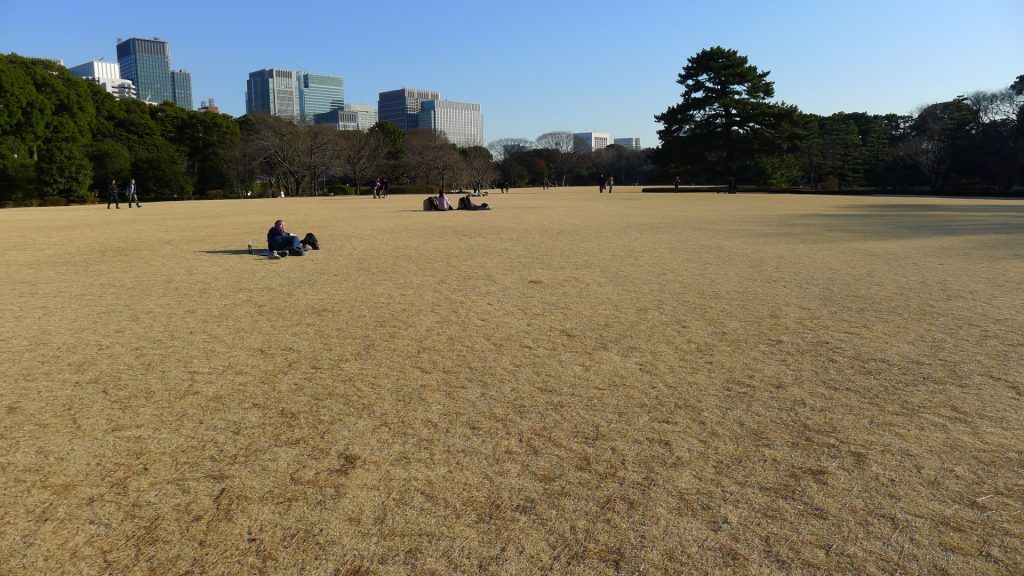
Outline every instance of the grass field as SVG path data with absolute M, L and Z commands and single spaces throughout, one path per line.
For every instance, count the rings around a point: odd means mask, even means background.
M 99 206 L 0 210 L 4 233 L 0 408 L 0 575 L 40 574 L 962 574 L 1022 574 L 1024 563 L 1024 201 L 649 193 L 618 186 L 613 196 L 582 189 L 491 195 L 492 212 L 423 213 L 419 197 L 350 197 L 166 203 L 114 211 Z M 245 252 L 249 240 L 259 248 L 276 217 L 296 233 L 317 232 L 323 250 L 274 262 Z

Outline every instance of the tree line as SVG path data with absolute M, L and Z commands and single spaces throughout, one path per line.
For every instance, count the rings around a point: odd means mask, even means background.
M 432 130 L 403 133 L 391 123 L 379 122 L 367 131 L 340 131 L 331 127 L 297 124 L 266 115 L 248 115 L 235 119 L 229 115 L 185 110 L 167 101 L 155 106 L 133 99 L 118 100 L 93 83 L 72 77 L 62 65 L 44 60 L 11 55 L 0 55 L 0 201 L 5 205 L 88 203 L 105 193 L 112 180 L 135 179 L 143 196 L 150 200 L 237 197 L 278 194 L 303 195 L 362 192 L 367 183 L 384 176 L 396 183 L 391 192 L 435 190 L 454 186 L 482 188 L 491 185 L 497 176 L 490 152 L 482 146 L 459 148 Z
M 483 146 L 459 148 L 435 131 L 402 132 L 391 123 L 379 122 L 367 131 L 339 131 L 331 127 L 296 124 L 272 116 L 248 115 L 235 119 L 229 115 L 185 110 L 167 102 L 155 106 L 133 99 L 117 100 L 97 85 L 73 77 L 57 62 L 0 54 L 0 205 L 91 203 L 115 180 L 135 179 L 147 200 L 237 197 L 274 194 L 305 195 L 360 193 L 378 176 L 390 179 L 393 192 L 433 192 L 440 188 L 595 184 L 600 177 L 612 176 L 621 184 L 680 181 L 696 184 L 736 183 L 776 188 L 849 189 L 928 190 L 934 192 L 1003 191 L 1024 185 L 1024 74 L 1003 91 L 971 93 L 925 107 L 911 115 L 838 112 L 827 116 L 805 113 L 794 106 L 773 101 L 774 83 L 737 51 L 715 46 L 690 57 L 676 81 L 683 86 L 682 100 L 654 118 L 662 124 L 659 148 L 637 151 L 615 145 L 582 154 L 570 131 L 547 132 L 534 139 L 504 138 Z
M 796 185 L 813 189 L 846 189 L 863 187 L 887 190 L 925 190 L 936 192 L 1007 191 L 1024 184 L 1024 74 L 1007 88 L 993 92 L 981 91 L 926 106 L 913 115 L 850 113 L 841 112 L 826 116 L 801 112 L 796 106 L 773 102 L 774 88 L 767 71 L 761 71 L 735 50 L 712 46 L 689 58 L 676 82 L 683 86 L 682 100 L 654 118 L 664 126 L 659 131 L 660 146 L 652 157 L 664 174 L 692 183 L 743 183 L 777 188 Z

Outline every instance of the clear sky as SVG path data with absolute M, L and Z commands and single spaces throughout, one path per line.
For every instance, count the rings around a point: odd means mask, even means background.
M 1003 89 L 1024 71 L 1024 0 L 748 0 L 518 1 L 446 0 L 257 2 L 93 0 L 39 1 L 0 0 L 0 52 L 59 59 L 69 66 L 101 58 L 116 62 L 116 38 L 157 37 L 170 43 L 172 67 L 192 73 L 194 103 L 213 97 L 224 113 L 243 115 L 248 72 L 273 66 L 343 76 L 347 102 L 376 105 L 378 92 L 404 87 L 438 90 L 443 98 L 482 104 L 486 142 L 505 137 L 534 138 L 551 130 L 608 132 L 614 137 L 640 137 L 644 147 L 657 145 L 655 115 L 678 101 L 681 88 L 675 81 L 687 58 L 714 44 L 736 49 L 775 81 L 776 97 L 809 112 L 911 113 L 917 107 L 974 91 Z

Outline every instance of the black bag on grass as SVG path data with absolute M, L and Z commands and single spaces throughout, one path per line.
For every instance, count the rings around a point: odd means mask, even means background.
M 314 250 L 319 250 L 320 246 L 319 242 L 317 238 L 312 232 L 307 233 L 301 243 L 306 246 Z

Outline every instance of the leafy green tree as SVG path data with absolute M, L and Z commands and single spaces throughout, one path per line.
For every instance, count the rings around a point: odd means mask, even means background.
M 125 181 L 132 177 L 131 171 L 132 163 L 131 155 L 127 147 L 120 143 L 112 140 L 95 140 L 87 148 L 87 156 L 92 166 L 93 179 L 92 184 L 93 189 L 100 192 L 104 191 L 112 180 Z
M 862 165 L 863 152 L 859 133 L 856 124 L 845 117 L 844 113 L 838 113 L 824 119 L 821 131 L 821 136 L 824 146 L 824 153 L 825 173 L 835 178 L 839 189 L 860 184 L 863 178 Z
M 159 139 L 152 141 L 149 148 L 133 152 L 132 175 L 136 180 L 140 195 L 152 198 L 190 198 L 193 190 L 192 184 L 186 176 L 186 160 L 177 148 L 165 140 Z
M 977 149 L 974 134 L 978 126 L 978 113 L 968 103 L 966 97 L 960 96 L 951 101 L 933 104 L 922 109 L 915 119 L 911 128 L 912 137 L 903 142 L 902 153 L 917 165 L 926 178 L 930 189 L 937 191 L 955 181 L 961 181 L 977 158 Z
M 661 143 L 659 161 L 672 171 L 702 174 L 716 178 L 748 178 L 752 173 L 753 161 L 758 154 L 772 154 L 784 151 L 797 142 L 796 107 L 770 102 L 774 95 L 774 84 L 767 79 L 769 71 L 761 72 L 737 51 L 716 46 L 704 50 L 689 58 L 676 82 L 683 86 L 682 101 L 654 118 L 665 126 L 658 132 Z

